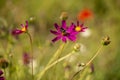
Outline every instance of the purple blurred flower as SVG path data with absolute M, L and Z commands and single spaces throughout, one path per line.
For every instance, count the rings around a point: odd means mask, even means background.
M 21 29 L 16 29 L 12 31 L 13 36 L 14 35 L 18 35 L 22 33 L 27 32 L 28 25 L 28 21 L 27 20 L 25 25 L 23 24 L 21 24 L 22 29 L 21 27 Z
M 92 62 L 90 65 L 91 73 L 94 73 L 95 70 L 94 65 Z
M 23 62 L 26 66 L 27 65 L 30 63 L 31 58 L 29 54 L 25 52 L 24 54 L 23 52 Z
M 6 79 L 2 76 L 3 72 L 4 71 L 0 70 L 0 80 L 4 80 Z
M 63 42 L 67 42 L 67 38 L 68 39 L 72 41 L 76 41 L 76 36 L 77 32 L 76 32 L 71 29 L 75 26 L 72 24 L 71 25 L 69 28 L 66 24 L 66 21 L 64 20 L 62 20 L 62 25 L 60 27 L 56 22 L 54 25 L 57 31 L 50 30 L 52 34 L 53 32 L 53 34 L 57 36 L 52 40 L 52 42 L 56 42 L 58 40 L 62 39 Z

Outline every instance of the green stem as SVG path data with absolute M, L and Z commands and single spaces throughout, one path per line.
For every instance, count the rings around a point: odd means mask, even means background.
M 103 45 L 101 45 L 98 49 L 94 56 L 89 60 L 83 68 L 82 70 L 86 68 L 96 57 L 99 53 L 103 47 Z M 75 76 L 81 72 L 81 70 L 80 70 L 74 74 L 70 80 L 73 80 Z
M 36 80 L 40 80 L 47 70 L 49 69 L 58 63 L 62 61 L 72 55 L 73 55 L 74 51 L 72 51 L 72 52 L 65 56 L 55 61 L 46 67 L 45 67 L 43 71 L 38 74 L 38 79 Z
M 6 70 L 4 68 L 4 76 L 7 77 L 6 74 Z
M 32 58 L 31 61 L 32 73 L 32 79 L 34 80 L 33 71 L 33 47 L 32 38 L 29 32 L 27 32 L 28 37 L 29 36 L 31 48 L 31 54 Z
M 57 59 L 60 54 L 61 56 L 61 52 L 64 47 L 65 43 L 63 43 L 57 50 L 54 54 L 50 61 L 48 62 L 47 66 L 53 62 L 53 61 Z
M 85 66 L 88 66 L 96 57 L 99 53 L 103 47 L 103 45 L 101 45 L 94 56 L 87 62 Z

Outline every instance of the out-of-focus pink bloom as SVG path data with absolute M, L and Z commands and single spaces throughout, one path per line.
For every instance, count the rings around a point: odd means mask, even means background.
M 21 27 L 23 28 L 19 29 L 14 29 L 12 32 L 13 35 L 18 35 L 22 33 L 27 32 L 28 25 L 28 21 L 27 20 L 25 25 L 23 24 L 21 24 Z
M 81 25 L 78 20 L 76 25 L 75 23 L 74 26 L 74 31 L 77 32 L 83 32 L 88 28 L 86 27 L 85 27 L 83 23 Z
M 5 80 L 5 77 L 2 76 L 3 72 L 4 71 L 0 70 L 0 80 Z
M 27 65 L 30 63 L 31 58 L 30 54 L 29 54 L 25 52 L 24 54 L 23 52 L 23 62 L 26 66 Z

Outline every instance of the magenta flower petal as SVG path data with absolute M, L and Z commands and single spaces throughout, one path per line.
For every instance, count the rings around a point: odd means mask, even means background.
M 1 80 L 5 80 L 5 78 L 1 76 L 0 79 Z
M 56 31 L 50 30 L 50 32 L 56 35 L 59 35 L 60 33 Z
M 74 26 L 73 22 L 67 30 L 69 32 L 73 32 L 75 24 Z
M 25 25 L 23 24 L 21 24 L 22 29 L 21 27 L 21 29 L 16 29 L 12 31 L 12 35 L 19 35 L 19 34 L 27 32 L 28 25 L 28 21 L 27 20 Z
M 12 33 L 13 35 L 17 35 L 23 33 L 23 31 L 19 30 L 15 29 L 17 30 L 13 30 Z
M 62 28 L 64 28 L 65 30 L 66 26 L 66 21 L 64 19 L 62 22 Z
M 4 73 L 2 72 L 4 71 L 0 70 L 0 76 Z
M 62 37 L 62 41 L 66 43 L 67 42 L 67 38 L 66 37 Z
M 56 42 L 57 40 L 61 39 L 61 36 L 59 36 L 55 37 L 52 41 L 52 42 Z
M 26 28 L 27 30 L 28 26 L 28 21 L 26 21 L 25 29 Z
M 74 31 L 70 34 L 72 35 L 76 35 L 80 32 L 76 32 Z
M 0 70 L 0 80 L 4 80 L 6 79 L 2 76 L 3 72 L 4 71 Z
M 21 24 L 21 27 L 25 27 L 27 30 L 28 26 L 28 22 L 27 20 L 25 25 L 23 24 Z
M 66 25 L 66 21 L 64 20 L 63 19 L 62 24 L 63 25 L 59 26 L 55 23 L 55 28 L 58 30 L 54 31 L 51 30 L 51 34 L 52 33 L 57 36 L 52 40 L 54 42 L 60 39 L 62 39 L 63 42 L 67 42 L 68 39 L 72 41 L 76 41 L 76 37 L 78 33 L 82 32 L 87 28 L 82 25 L 84 24 L 79 24 L 79 21 L 77 21 L 77 24 L 72 23 L 69 27 Z
M 69 36 L 68 38 L 72 41 L 76 41 L 76 36 Z
M 57 30 L 61 29 L 60 28 L 56 22 L 54 25 Z
M 21 24 L 21 27 L 24 27 L 24 24 Z

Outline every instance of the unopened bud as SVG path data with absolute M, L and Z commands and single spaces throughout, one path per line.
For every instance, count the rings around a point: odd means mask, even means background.
M 80 51 L 80 49 L 81 45 L 78 43 L 76 43 L 74 47 L 74 49 L 76 52 Z
M 83 63 L 78 63 L 77 65 L 79 69 L 79 70 L 83 70 L 85 66 L 85 64 Z
M 78 67 L 84 67 L 85 65 L 85 63 L 80 63 L 79 62 Z
M 60 16 L 60 19 L 63 20 L 67 20 L 68 18 L 68 13 L 66 12 L 62 12 Z
M 106 45 L 110 44 L 111 40 L 110 42 L 110 37 L 109 36 L 105 36 L 102 40 L 102 44 L 106 46 Z
M 29 20 L 31 22 L 35 21 L 35 17 L 30 17 Z
M 8 67 L 8 61 L 6 59 L 2 58 L 0 60 L 0 67 L 4 69 Z

